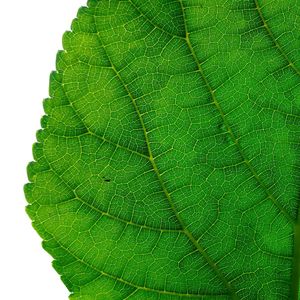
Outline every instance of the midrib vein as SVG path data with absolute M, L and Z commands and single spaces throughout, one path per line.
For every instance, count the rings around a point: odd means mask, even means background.
M 178 0 L 180 3 L 182 11 L 186 35 L 185 39 L 188 47 L 195 62 L 197 66 L 198 72 L 200 73 L 201 77 L 210 93 L 212 101 L 220 115 L 227 131 L 232 140 L 236 147 L 244 163 L 250 171 L 255 179 L 267 194 L 267 199 L 270 199 L 273 203 L 288 220 L 288 221 L 294 225 L 295 221 L 292 217 L 286 210 L 269 191 L 269 190 L 266 186 L 262 181 L 249 160 L 245 156 L 242 149 L 238 139 L 236 137 L 229 124 L 227 120 L 224 112 L 222 108 L 216 98 L 215 91 L 211 86 L 204 72 L 200 62 L 197 56 L 190 40 L 186 20 L 185 13 L 185 9 L 183 5 L 182 0 Z

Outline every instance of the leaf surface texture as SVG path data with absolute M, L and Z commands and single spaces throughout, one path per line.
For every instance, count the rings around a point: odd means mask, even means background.
M 50 98 L 44 101 L 45 115 L 33 150 L 35 162 L 28 165 L 29 182 L 24 189 L 29 204 L 27 210 L 37 231 L 44 238 L 43 246 L 54 258 L 54 266 L 71 293 L 71 300 L 108 299 L 158 299 L 162 300 L 195 299 L 298 299 L 300 229 L 298 221 L 299 194 L 300 82 L 300 0 L 227 0 L 170 0 L 93 0 L 80 9 L 70 31 L 63 36 L 64 50 L 57 54 L 57 69 L 50 77 Z

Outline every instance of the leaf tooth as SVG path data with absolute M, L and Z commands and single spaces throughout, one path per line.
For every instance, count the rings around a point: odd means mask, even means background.
M 25 183 L 23 190 L 24 188 L 24 191 L 25 197 L 28 203 L 32 203 L 34 200 L 32 193 L 33 192 L 34 184 L 32 183 L 27 183 L 26 185 Z

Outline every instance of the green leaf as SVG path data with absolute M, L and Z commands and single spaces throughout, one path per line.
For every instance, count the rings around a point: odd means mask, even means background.
M 50 75 L 50 98 L 44 101 L 45 112 L 33 151 L 35 162 L 28 164 L 29 183 L 24 188 L 29 205 L 27 210 L 37 231 L 44 238 L 43 246 L 54 258 L 54 266 L 71 293 L 70 299 L 128 299 L 132 300 L 149 299 L 171 300 L 184 299 L 298 299 L 300 252 L 300 222 L 297 216 L 299 207 L 300 69 L 300 0 L 173 0 L 93 0 L 80 9 L 70 31 L 63 36 L 64 51 L 58 52 L 57 71 Z

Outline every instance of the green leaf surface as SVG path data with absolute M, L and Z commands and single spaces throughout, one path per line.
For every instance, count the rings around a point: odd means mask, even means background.
M 54 258 L 54 266 L 71 293 L 71 300 L 144 299 L 176 300 L 181 299 L 298 299 L 300 252 L 300 221 L 297 216 L 299 204 L 300 76 L 300 0 L 93 0 L 80 9 L 70 31 L 63 36 L 64 50 L 57 55 L 57 70 L 50 75 L 50 98 L 44 101 L 45 115 L 33 150 L 35 162 L 30 163 L 28 169 L 29 182 L 24 189 L 29 204 L 27 210 L 37 231 L 44 238 L 43 246 Z

